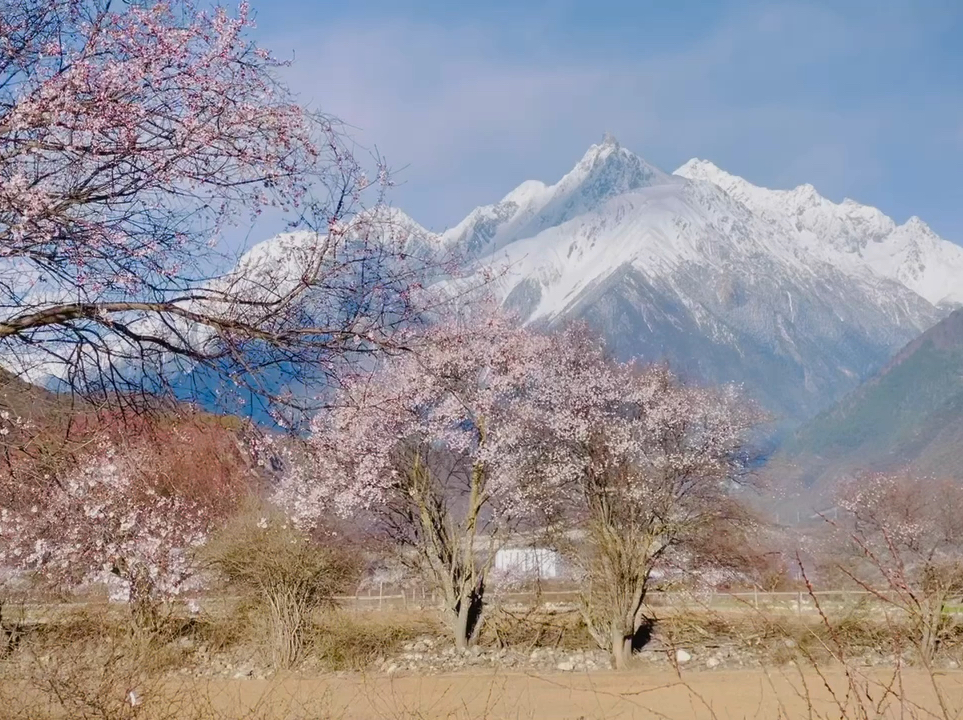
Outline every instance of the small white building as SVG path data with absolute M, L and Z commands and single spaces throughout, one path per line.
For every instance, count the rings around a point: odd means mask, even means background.
M 559 576 L 560 570 L 560 559 L 558 553 L 550 549 L 533 547 L 535 548 L 502 548 L 497 551 L 495 557 L 495 570 L 498 574 L 520 579 L 525 578 L 551 579 Z

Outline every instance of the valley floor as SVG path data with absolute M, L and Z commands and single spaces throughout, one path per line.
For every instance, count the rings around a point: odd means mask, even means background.
M 272 680 L 212 680 L 196 686 L 190 681 L 191 693 L 205 694 L 222 713 L 238 717 L 255 707 L 273 709 L 267 717 L 329 717 L 347 720 L 376 718 L 461 719 L 555 718 L 562 719 L 616 718 L 677 719 L 748 718 L 770 720 L 778 718 L 868 717 L 861 712 L 872 707 L 871 718 L 957 717 L 963 706 L 963 671 L 940 672 L 933 677 L 919 670 L 903 670 L 899 702 L 883 689 L 893 678 L 882 671 L 869 671 L 862 677 L 863 697 L 856 700 L 847 690 L 850 685 L 841 670 L 827 670 L 823 677 L 809 671 L 801 675 L 790 667 L 772 671 L 752 670 L 682 673 L 610 672 L 567 674 L 480 673 L 398 677 L 357 675 L 277 678 Z M 934 691 L 934 682 L 940 689 L 948 712 L 941 710 Z M 847 706 L 842 711 L 836 701 Z

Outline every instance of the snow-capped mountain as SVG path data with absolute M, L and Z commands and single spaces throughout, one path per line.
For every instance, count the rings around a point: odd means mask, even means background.
M 442 235 L 444 242 L 461 245 L 471 254 L 491 253 L 520 238 L 530 237 L 591 211 L 610 198 L 648 186 L 681 183 L 678 179 L 650 165 L 636 155 L 622 149 L 611 135 L 606 135 L 602 145 L 592 147 L 577 165 L 556 184 L 548 186 L 536 179 L 524 182 L 495 205 L 480 207 L 473 211 L 460 223 Z
M 499 285 L 505 301 L 533 323 L 550 326 L 581 317 L 600 329 L 618 355 L 670 361 L 679 370 L 706 380 L 743 382 L 749 391 L 785 420 L 808 417 L 876 371 L 895 350 L 943 317 L 955 303 L 963 303 L 963 249 L 939 238 L 915 218 L 901 227 L 877 210 L 848 201 L 838 205 L 820 197 L 809 185 L 790 192 L 759 189 L 702 161 L 691 161 L 670 176 L 608 138 L 594 147 L 555 185 L 527 181 L 495 204 L 478 208 L 443 236 L 443 241 L 466 248 L 480 265 L 508 265 Z
M 696 159 L 669 175 L 606 137 L 554 185 L 528 180 L 495 204 L 476 208 L 462 222 L 436 237 L 399 211 L 387 208 L 354 229 L 404 247 L 415 263 L 440 251 L 468 254 L 468 272 L 496 267 L 497 289 L 504 301 L 532 324 L 548 328 L 582 318 L 600 330 L 617 356 L 667 361 L 687 376 L 713 382 L 739 382 L 787 425 L 808 419 L 879 370 L 894 352 L 963 303 L 963 249 L 938 237 L 916 218 L 900 226 L 878 210 L 849 201 L 837 204 L 823 198 L 809 185 L 789 191 L 763 189 Z M 315 261 L 325 238 L 309 233 L 284 234 L 253 247 L 225 278 L 239 294 L 284 291 Z M 312 309 L 328 324 L 358 305 L 359 286 L 350 262 L 332 269 L 332 297 Z M 390 257 L 368 259 L 403 284 L 412 272 L 394 270 Z M 381 283 L 384 272 L 365 274 L 367 279 Z M 196 394 L 197 371 L 190 390 Z
M 812 185 L 806 184 L 791 190 L 771 190 L 753 185 L 741 178 L 727 173 L 708 161 L 692 159 L 675 171 L 675 175 L 694 180 L 704 180 L 719 186 L 754 212 L 784 227 L 786 234 L 796 234 L 800 244 L 817 257 L 853 274 L 869 274 L 899 282 L 934 304 L 950 306 L 963 305 L 963 248 L 939 237 L 919 218 L 914 216 L 901 226 L 877 209 L 846 199 L 839 205 L 819 195 Z

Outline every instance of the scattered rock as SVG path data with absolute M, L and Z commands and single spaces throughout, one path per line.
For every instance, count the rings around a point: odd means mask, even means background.
M 711 656 L 713 657 L 708 658 L 706 662 L 706 668 L 713 669 L 717 667 L 722 663 L 721 659 L 715 656 Z
M 575 667 L 575 663 L 568 661 L 564 661 L 556 664 L 556 669 L 563 672 L 570 672 L 574 671 Z
M 689 662 L 692 658 L 692 655 L 687 651 L 683 649 L 678 649 L 675 654 L 676 662 L 681 664 Z

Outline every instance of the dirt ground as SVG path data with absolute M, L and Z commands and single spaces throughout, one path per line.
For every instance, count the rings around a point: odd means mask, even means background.
M 322 717 L 347 719 L 489 719 L 550 718 L 566 719 L 613 718 L 655 718 L 666 720 L 757 718 L 767 720 L 780 718 L 867 717 L 854 711 L 855 703 L 874 708 L 868 718 L 959 717 L 963 704 L 963 671 L 940 673 L 933 678 L 921 671 L 904 670 L 901 682 L 902 705 L 884 690 L 883 684 L 892 681 L 892 673 L 866 671 L 859 700 L 846 691 L 848 686 L 842 671 L 827 671 L 828 683 L 812 672 L 801 675 L 789 667 L 767 672 L 762 670 L 694 672 L 681 675 L 625 672 L 538 675 L 498 673 L 411 677 L 362 676 L 290 677 L 267 680 L 213 680 L 190 691 L 207 694 L 217 708 L 232 714 L 239 708 L 258 707 L 279 718 Z M 948 707 L 942 712 L 932 683 L 937 683 Z M 841 712 L 838 702 L 850 708 Z

